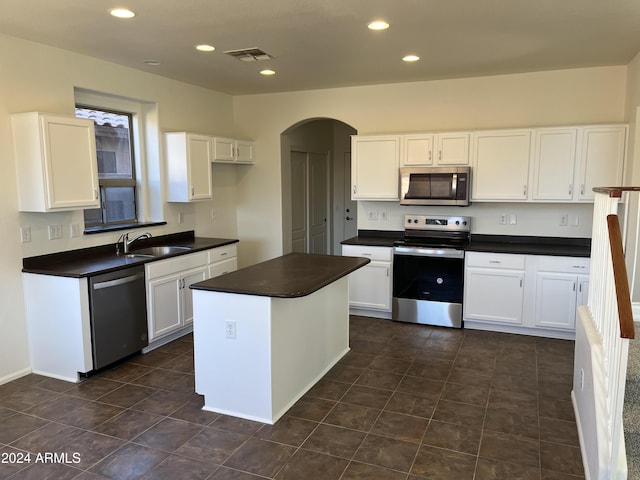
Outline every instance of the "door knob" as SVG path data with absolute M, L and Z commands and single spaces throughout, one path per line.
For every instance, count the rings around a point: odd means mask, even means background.
M 352 220 L 352 217 L 348 217 L 347 215 L 346 219 L 347 221 Z

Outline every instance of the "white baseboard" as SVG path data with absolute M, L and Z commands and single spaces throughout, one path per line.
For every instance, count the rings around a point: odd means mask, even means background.
M 27 368 L 23 369 L 0 378 L 0 385 L 7 383 L 32 373 L 32 372 L 31 368 Z

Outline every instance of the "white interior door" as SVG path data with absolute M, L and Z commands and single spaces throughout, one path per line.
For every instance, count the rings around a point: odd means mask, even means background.
M 291 215 L 292 219 L 291 223 L 292 235 L 292 252 L 307 253 L 307 155 L 305 152 L 291 151 Z
M 323 254 L 327 253 L 327 159 L 327 154 L 308 153 L 308 192 L 309 246 L 309 253 Z

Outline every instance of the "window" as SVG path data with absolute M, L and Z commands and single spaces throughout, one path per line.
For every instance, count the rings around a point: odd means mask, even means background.
M 100 193 L 100 208 L 84 210 L 85 229 L 90 230 L 113 226 L 138 223 L 136 193 L 136 182 L 132 115 L 128 113 L 86 107 L 78 105 L 75 111 L 76 117 L 94 120 L 95 128 L 96 144 Z

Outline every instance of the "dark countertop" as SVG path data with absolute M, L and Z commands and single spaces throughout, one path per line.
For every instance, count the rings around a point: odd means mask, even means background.
M 591 239 L 587 238 L 538 237 L 534 236 L 513 236 L 491 235 L 472 235 L 470 244 L 466 248 L 467 251 L 502 253 L 561 256 L 584 257 L 590 257 Z
M 199 290 L 284 298 L 293 298 L 306 296 L 360 268 L 369 263 L 369 259 L 357 257 L 294 253 L 285 255 L 214 278 L 193 284 L 190 288 Z
M 503 253 L 540 255 L 586 257 L 590 257 L 591 239 L 587 238 L 555 237 L 520 236 L 472 234 L 470 243 L 465 250 L 469 251 Z M 395 240 L 403 239 L 403 231 L 360 230 L 356 236 L 340 243 L 344 245 L 359 245 L 392 247 Z
M 24 258 L 22 272 L 67 277 L 81 278 L 101 274 L 151 262 L 218 247 L 238 242 L 234 239 L 195 237 L 193 231 L 183 232 L 153 237 L 149 239 L 141 239 L 134 244 L 135 249 L 158 245 L 174 245 L 192 247 L 188 250 L 159 257 L 149 258 L 140 257 L 130 258 L 116 255 L 115 243 L 93 247 L 62 252 L 39 256 Z
M 340 243 L 343 245 L 360 245 L 373 246 L 392 247 L 395 240 L 401 240 L 404 236 L 404 231 L 398 231 L 368 230 L 358 230 L 358 236 L 345 240 Z

